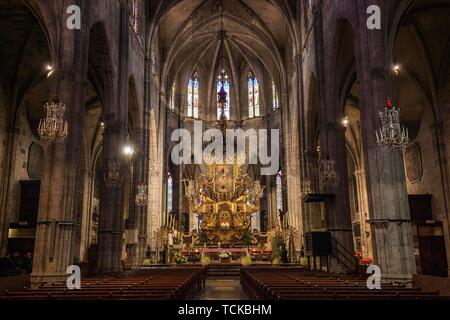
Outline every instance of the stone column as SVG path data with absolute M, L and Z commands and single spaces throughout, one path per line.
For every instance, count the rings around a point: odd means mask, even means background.
M 123 215 L 124 209 L 124 201 L 123 178 L 125 169 L 125 159 L 121 149 L 125 142 L 124 136 L 123 121 L 105 120 L 103 159 L 104 180 L 101 188 L 100 201 L 100 211 L 98 235 L 97 273 L 109 273 L 121 271 L 121 263 L 122 241 L 124 226 L 124 219 Z M 110 174 L 116 174 L 120 177 L 120 181 L 114 185 L 106 184 L 106 176 Z
M 450 190 L 449 179 L 445 146 L 446 148 L 443 132 L 444 127 L 442 122 L 438 122 L 431 125 L 431 130 L 433 138 L 433 142 L 435 146 L 436 156 L 439 161 L 440 170 L 440 174 L 442 182 L 442 195 L 446 211 L 442 214 L 444 235 L 446 246 L 446 254 L 447 258 L 448 270 L 450 276 L 450 225 L 449 216 Z
M 288 206 L 283 208 L 284 211 L 288 211 L 288 218 L 289 224 L 296 232 L 294 236 L 295 250 L 301 251 L 303 230 L 302 221 L 302 217 L 300 201 L 301 190 L 300 185 L 300 152 L 298 123 L 298 114 L 297 105 L 290 105 L 288 102 L 288 96 L 286 92 L 283 95 L 282 122 L 282 140 L 284 148 L 284 171 L 283 188 L 287 191 L 283 194 L 286 195 L 287 201 L 282 201 Z
M 338 183 L 336 187 L 324 186 L 324 193 L 336 194 L 334 200 L 327 200 L 325 203 L 326 210 L 327 228 L 332 234 L 333 239 L 338 242 L 339 251 L 333 252 L 341 262 L 346 263 L 344 256 L 352 256 L 354 251 L 353 244 L 353 239 L 348 186 L 346 149 L 344 131 L 336 122 L 330 122 L 326 124 L 324 133 L 321 137 L 321 149 L 322 159 L 326 159 L 328 156 L 336 161 L 335 168 L 338 174 Z M 332 103 L 336 102 L 329 100 L 328 110 L 336 110 L 337 106 Z
M 138 206 L 135 201 L 139 185 L 148 185 L 146 179 L 146 163 L 147 161 L 145 143 L 145 136 L 146 130 L 139 128 L 135 130 L 133 137 L 133 141 L 135 141 L 136 152 L 133 158 L 132 196 L 130 200 L 130 214 L 129 219 L 131 234 L 136 236 L 132 244 L 131 253 L 129 257 L 128 256 L 129 264 L 134 268 L 139 267 L 145 258 L 146 247 L 145 243 L 146 235 L 145 213 L 148 205 L 142 205 Z
M 12 179 L 14 172 L 15 159 L 14 155 L 16 154 L 18 146 L 17 140 L 18 140 L 20 133 L 20 128 L 13 127 L 9 127 L 6 129 L 7 137 L 7 144 L 5 150 L 4 148 L 5 153 L 3 158 L 4 164 L 3 174 L 0 195 L 0 256 L 3 257 L 7 250 L 8 237 L 10 222 L 10 202 L 12 186 Z
M 119 28 L 119 34 L 117 80 L 114 84 L 116 87 L 109 88 L 105 86 L 104 90 L 106 110 L 103 155 L 103 168 L 105 175 L 109 172 L 114 171 L 113 166 L 117 163 L 117 169 L 122 177 L 124 176 L 126 158 L 122 149 L 126 142 L 126 135 L 128 131 L 128 101 L 129 75 L 128 71 L 129 45 L 129 17 L 125 1 L 120 3 Z M 104 183 L 101 190 L 99 232 L 97 262 L 97 273 L 108 273 L 121 271 L 121 263 L 123 242 L 124 222 L 124 194 L 123 183 L 111 186 Z
M 395 97 L 392 81 L 391 60 L 390 55 L 386 53 L 387 44 L 385 35 L 387 24 L 383 25 L 384 30 L 369 30 L 366 26 L 366 4 L 357 2 L 358 9 L 359 29 L 357 29 L 357 41 L 355 48 L 360 97 L 363 147 L 365 158 L 365 165 L 368 195 L 368 207 L 371 215 L 370 220 L 374 253 L 374 261 L 381 269 L 383 281 L 395 280 L 410 281 L 416 272 L 411 223 L 406 185 L 405 173 L 402 152 L 392 150 L 378 146 L 375 137 L 375 131 L 381 126 L 377 115 L 379 111 L 384 109 L 387 97 Z M 378 0 L 373 2 L 383 8 L 389 4 L 384 1 Z
M 67 105 L 65 117 L 69 124 L 69 135 L 63 143 L 50 144 L 44 147 L 43 172 L 36 236 L 35 253 L 31 278 L 32 285 L 44 282 L 60 281 L 67 278 L 66 270 L 68 266 L 74 264 L 73 260 L 75 253 L 74 239 L 79 222 L 77 219 L 79 204 L 82 199 L 83 177 L 82 178 L 83 132 L 85 80 L 87 69 L 87 58 L 88 30 L 84 28 L 75 32 L 63 28 L 59 40 L 63 43 L 54 45 L 62 48 L 57 53 L 55 79 L 57 92 L 61 102 Z
M 358 169 L 355 173 L 357 183 L 358 197 L 357 201 L 358 201 L 359 212 L 361 232 L 361 237 L 363 252 L 364 257 L 373 257 L 373 251 L 371 237 L 371 232 L 370 225 L 368 222 L 370 218 L 368 210 L 368 199 L 366 181 L 366 175 L 364 169 Z
M 311 193 L 317 193 L 319 192 L 318 163 L 318 153 L 316 149 L 313 149 L 314 146 L 311 146 L 311 149 L 304 151 L 304 155 L 303 157 L 304 161 L 303 165 L 302 176 L 309 179 L 311 183 Z M 325 227 L 323 218 L 321 212 L 321 207 L 320 203 L 304 203 L 303 206 L 305 213 L 305 217 L 304 226 L 305 232 L 318 231 L 323 231 Z M 302 181 L 302 192 L 304 187 L 303 185 L 304 181 Z

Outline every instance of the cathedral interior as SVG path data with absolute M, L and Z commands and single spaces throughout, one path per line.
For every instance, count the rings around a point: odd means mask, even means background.
M 0 300 L 17 299 L 172 299 L 314 299 L 387 298 L 450 299 L 450 144 L 450 0 L 377 0 L 369 1 L 335 0 L 0 0 Z M 79 271 L 82 287 L 66 293 L 66 279 Z M 292 280 L 326 286 L 326 293 L 293 286 Z M 342 279 L 355 285 L 354 291 L 342 290 Z M 129 284 L 139 282 L 145 287 L 133 292 Z M 166 285 L 172 290 L 154 289 Z

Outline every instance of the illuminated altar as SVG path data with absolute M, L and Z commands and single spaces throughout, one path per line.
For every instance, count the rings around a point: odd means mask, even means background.
M 198 216 L 199 220 L 200 231 L 205 235 L 210 243 L 219 243 L 223 244 L 242 243 L 244 236 L 250 232 L 251 222 L 251 216 L 260 210 L 260 199 L 263 194 L 263 189 L 258 181 L 253 181 L 249 175 L 243 172 L 243 166 L 239 156 L 235 155 L 233 159 L 229 160 L 224 163 L 217 163 L 212 160 L 201 166 L 201 173 L 195 180 L 185 181 L 186 196 L 188 200 L 190 211 Z

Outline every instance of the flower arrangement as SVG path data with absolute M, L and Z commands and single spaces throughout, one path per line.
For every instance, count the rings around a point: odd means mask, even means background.
M 221 251 L 223 252 L 219 253 L 219 258 L 222 260 L 227 260 L 231 258 L 231 254 L 230 253 L 226 251 Z
M 148 267 L 152 264 L 151 263 L 150 259 L 145 259 L 143 262 L 143 267 Z
M 248 255 L 244 256 L 241 259 L 241 263 L 243 266 L 247 266 L 252 264 L 252 260 L 250 256 Z
M 210 258 L 207 256 L 203 256 L 201 260 L 201 264 L 204 266 L 206 266 L 210 264 Z
M 356 258 L 361 259 L 363 258 L 363 255 L 361 251 L 356 251 L 354 255 Z
M 373 260 L 370 258 L 363 258 L 359 260 L 360 264 L 364 266 L 370 266 L 368 265 L 372 264 Z
M 184 264 L 188 262 L 188 258 L 182 254 L 178 252 L 176 254 L 175 252 L 173 259 L 174 257 L 174 262 L 177 264 Z
M 272 264 L 275 265 L 280 265 L 281 263 L 281 259 L 279 258 L 275 258 L 274 260 L 273 258 Z

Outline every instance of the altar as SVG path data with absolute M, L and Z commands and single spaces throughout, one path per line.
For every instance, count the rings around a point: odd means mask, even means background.
M 190 211 L 198 217 L 200 233 L 204 243 L 209 243 L 216 244 L 220 243 L 228 245 L 233 244 L 251 244 L 249 238 L 251 238 L 251 219 L 253 214 L 259 211 L 260 207 L 259 201 L 263 194 L 263 189 L 258 180 L 253 181 L 249 175 L 244 172 L 242 164 L 236 154 L 233 159 L 226 161 L 226 163 L 217 163 L 212 160 L 201 166 L 201 174 L 194 180 L 185 181 L 186 194 Z

